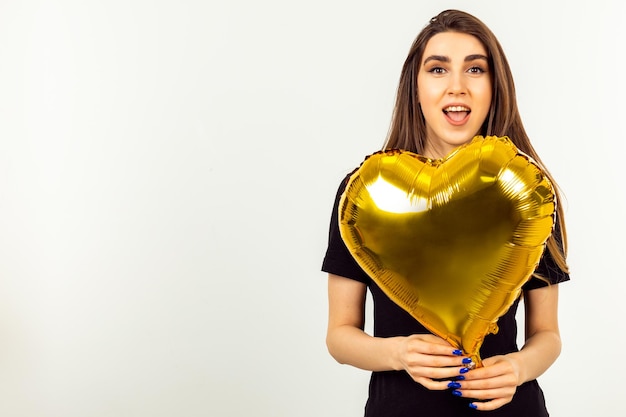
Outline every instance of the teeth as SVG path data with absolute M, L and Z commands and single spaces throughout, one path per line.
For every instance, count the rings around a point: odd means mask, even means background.
M 463 111 L 466 112 L 470 111 L 470 109 L 462 106 L 450 106 L 446 108 L 445 107 L 444 111 L 449 112 L 459 112 Z

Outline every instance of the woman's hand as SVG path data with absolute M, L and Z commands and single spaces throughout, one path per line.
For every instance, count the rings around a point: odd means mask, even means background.
M 400 366 L 418 383 L 431 390 L 444 390 L 449 388 L 450 380 L 456 378 L 468 369 L 463 365 L 471 360 L 460 356 L 461 352 L 457 350 L 444 340 L 431 334 L 419 334 L 406 337 L 398 338 L 398 346 L 396 352 L 396 359 Z
M 449 389 L 450 380 L 461 375 L 461 369 L 467 370 L 464 363 L 472 362 L 467 358 L 462 357 L 461 353 L 444 340 L 431 334 L 418 334 L 405 337 L 373 337 L 363 332 L 365 310 L 366 286 L 362 283 L 336 275 L 329 274 L 329 319 L 327 333 L 327 345 L 330 353 L 339 363 L 348 364 L 363 369 L 374 371 L 404 370 L 417 382 L 429 389 L 438 390 Z
M 527 291 L 524 294 L 526 334 L 525 344 L 520 351 L 485 359 L 482 361 L 484 366 L 470 371 L 464 375 L 464 380 L 455 382 L 453 394 L 478 400 L 470 405 L 474 408 L 481 410 L 492 410 L 500 407 L 512 401 L 513 395 L 521 384 L 535 379 L 551 366 L 559 355 L 561 347 L 561 342 L 559 334 L 557 307 L 558 301 L 558 285 L 552 285 Z
M 481 410 L 493 410 L 511 402 L 518 386 L 521 384 L 520 373 L 520 363 L 511 355 L 505 355 L 491 357 L 483 360 L 483 367 L 471 370 L 464 375 L 464 379 L 456 382 L 461 386 L 457 386 L 452 394 L 481 401 L 472 402 L 472 407 Z

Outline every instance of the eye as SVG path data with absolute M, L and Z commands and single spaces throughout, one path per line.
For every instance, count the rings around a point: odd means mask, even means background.
M 426 70 L 430 73 L 437 74 L 443 74 L 447 71 L 442 67 L 434 66 Z
M 472 74 L 481 74 L 487 72 L 483 67 L 479 66 L 471 66 L 467 71 Z

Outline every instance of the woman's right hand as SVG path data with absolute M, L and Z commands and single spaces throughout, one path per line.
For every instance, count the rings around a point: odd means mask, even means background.
M 405 337 L 373 337 L 363 331 L 365 314 L 366 284 L 336 275 L 329 274 L 329 317 L 326 342 L 330 353 L 339 363 L 352 365 L 361 369 L 373 371 L 405 370 L 414 380 L 429 389 L 436 390 L 446 390 L 451 380 L 460 375 L 464 357 L 454 354 L 455 348 L 442 338 L 429 334 L 418 334 Z
M 463 373 L 461 369 L 467 369 L 463 361 L 464 357 L 459 355 L 457 350 L 442 338 L 429 334 L 418 334 L 399 338 L 396 353 L 396 359 L 401 368 L 407 372 L 416 382 L 431 390 L 444 390 L 449 388 L 450 382 Z

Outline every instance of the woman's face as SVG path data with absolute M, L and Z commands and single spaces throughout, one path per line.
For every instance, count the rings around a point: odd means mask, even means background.
M 417 78 L 418 98 L 425 120 L 427 133 L 424 155 L 431 158 L 442 158 L 459 146 L 470 141 L 478 133 L 489 112 L 492 96 L 492 81 L 489 72 L 487 51 L 481 42 L 474 36 L 456 32 L 444 32 L 433 36 L 426 45 Z

